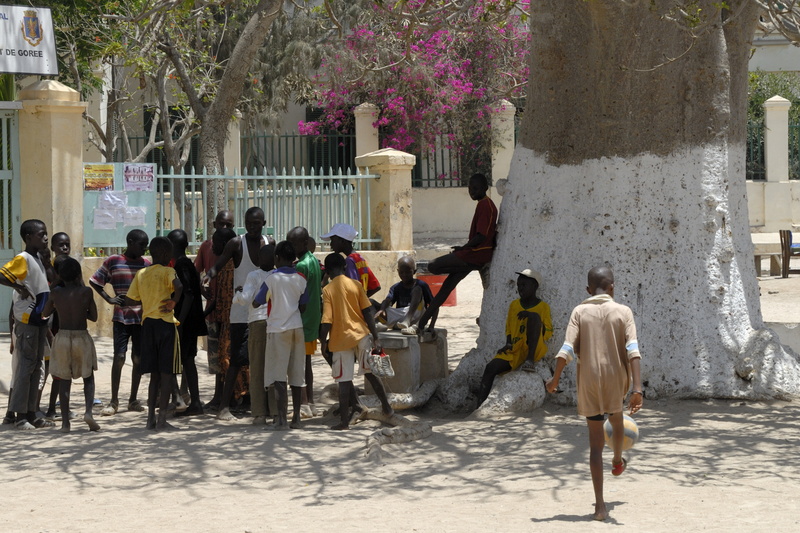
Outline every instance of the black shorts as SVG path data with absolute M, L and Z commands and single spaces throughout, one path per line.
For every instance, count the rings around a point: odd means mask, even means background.
M 181 373 L 180 345 L 176 325 L 159 319 L 147 318 L 143 322 L 141 328 L 141 357 L 139 369 L 142 374 L 152 373 L 173 374 Z
M 131 343 L 131 357 L 135 365 L 138 362 L 140 353 L 141 337 L 141 332 L 142 326 L 139 324 L 131 324 L 127 325 L 120 322 L 113 322 L 113 335 L 114 357 L 124 359 L 128 348 L 129 339 Z
M 600 414 L 596 415 L 587 417 L 586 416 L 587 420 L 598 421 L 604 421 L 605 419 L 605 414 Z
M 247 323 L 232 323 L 230 326 L 230 349 L 231 353 L 230 364 L 232 366 L 240 367 L 249 365 L 248 348 L 248 333 L 249 329 Z

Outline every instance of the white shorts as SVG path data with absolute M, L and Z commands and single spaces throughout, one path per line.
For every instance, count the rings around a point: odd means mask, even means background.
M 303 328 L 298 328 L 275 333 L 267 333 L 266 353 L 264 383 L 267 388 L 275 382 L 284 382 L 288 380 L 288 385 L 300 387 L 304 386 L 305 368 L 305 345 Z
M 409 309 L 409 306 L 402 308 L 396 308 L 390 307 L 385 310 L 386 314 L 386 318 L 385 322 L 388 327 L 393 327 L 405 317 Z M 419 321 L 423 313 L 423 310 L 417 310 L 410 316 L 409 324 L 413 324 Z
M 353 381 L 355 376 L 354 367 L 357 363 L 359 368 L 358 375 L 361 375 L 372 372 L 367 365 L 366 356 L 372 348 L 372 338 L 370 334 L 359 341 L 357 346 L 349 350 L 332 352 L 332 376 L 336 383 L 349 381 Z

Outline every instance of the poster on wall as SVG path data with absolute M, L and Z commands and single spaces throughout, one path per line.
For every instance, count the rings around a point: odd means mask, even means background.
M 103 191 L 109 191 L 114 189 L 114 164 L 101 164 L 93 163 L 91 164 L 84 164 L 83 172 L 84 190 Z
M 51 10 L 47 8 L 24 6 L 16 6 L 0 5 L 0 60 L 0 72 L 5 73 L 49 75 L 58 75 L 57 59 Z
M 151 192 L 155 191 L 155 163 L 126 163 L 123 170 L 124 186 L 124 191 L 136 191 Z

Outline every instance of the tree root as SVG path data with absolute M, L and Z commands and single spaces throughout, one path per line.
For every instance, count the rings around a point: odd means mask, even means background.
M 432 427 L 428 422 L 412 421 L 396 413 L 388 415 L 379 410 L 367 409 L 362 418 L 373 419 L 396 427 L 382 428 L 373 432 L 366 440 L 366 457 L 373 462 L 380 462 L 382 458 L 382 444 L 393 444 L 414 441 L 432 435 Z

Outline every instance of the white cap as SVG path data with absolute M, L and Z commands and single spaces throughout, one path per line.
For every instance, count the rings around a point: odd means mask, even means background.
M 359 233 L 352 225 L 341 223 L 335 223 L 329 232 L 320 236 L 321 239 L 327 241 L 333 236 L 337 236 L 347 241 L 353 242 Z
M 540 288 L 542 284 L 541 274 L 537 271 L 533 269 L 528 268 L 518 272 L 515 272 L 516 274 L 530 278 L 536 280 Z

